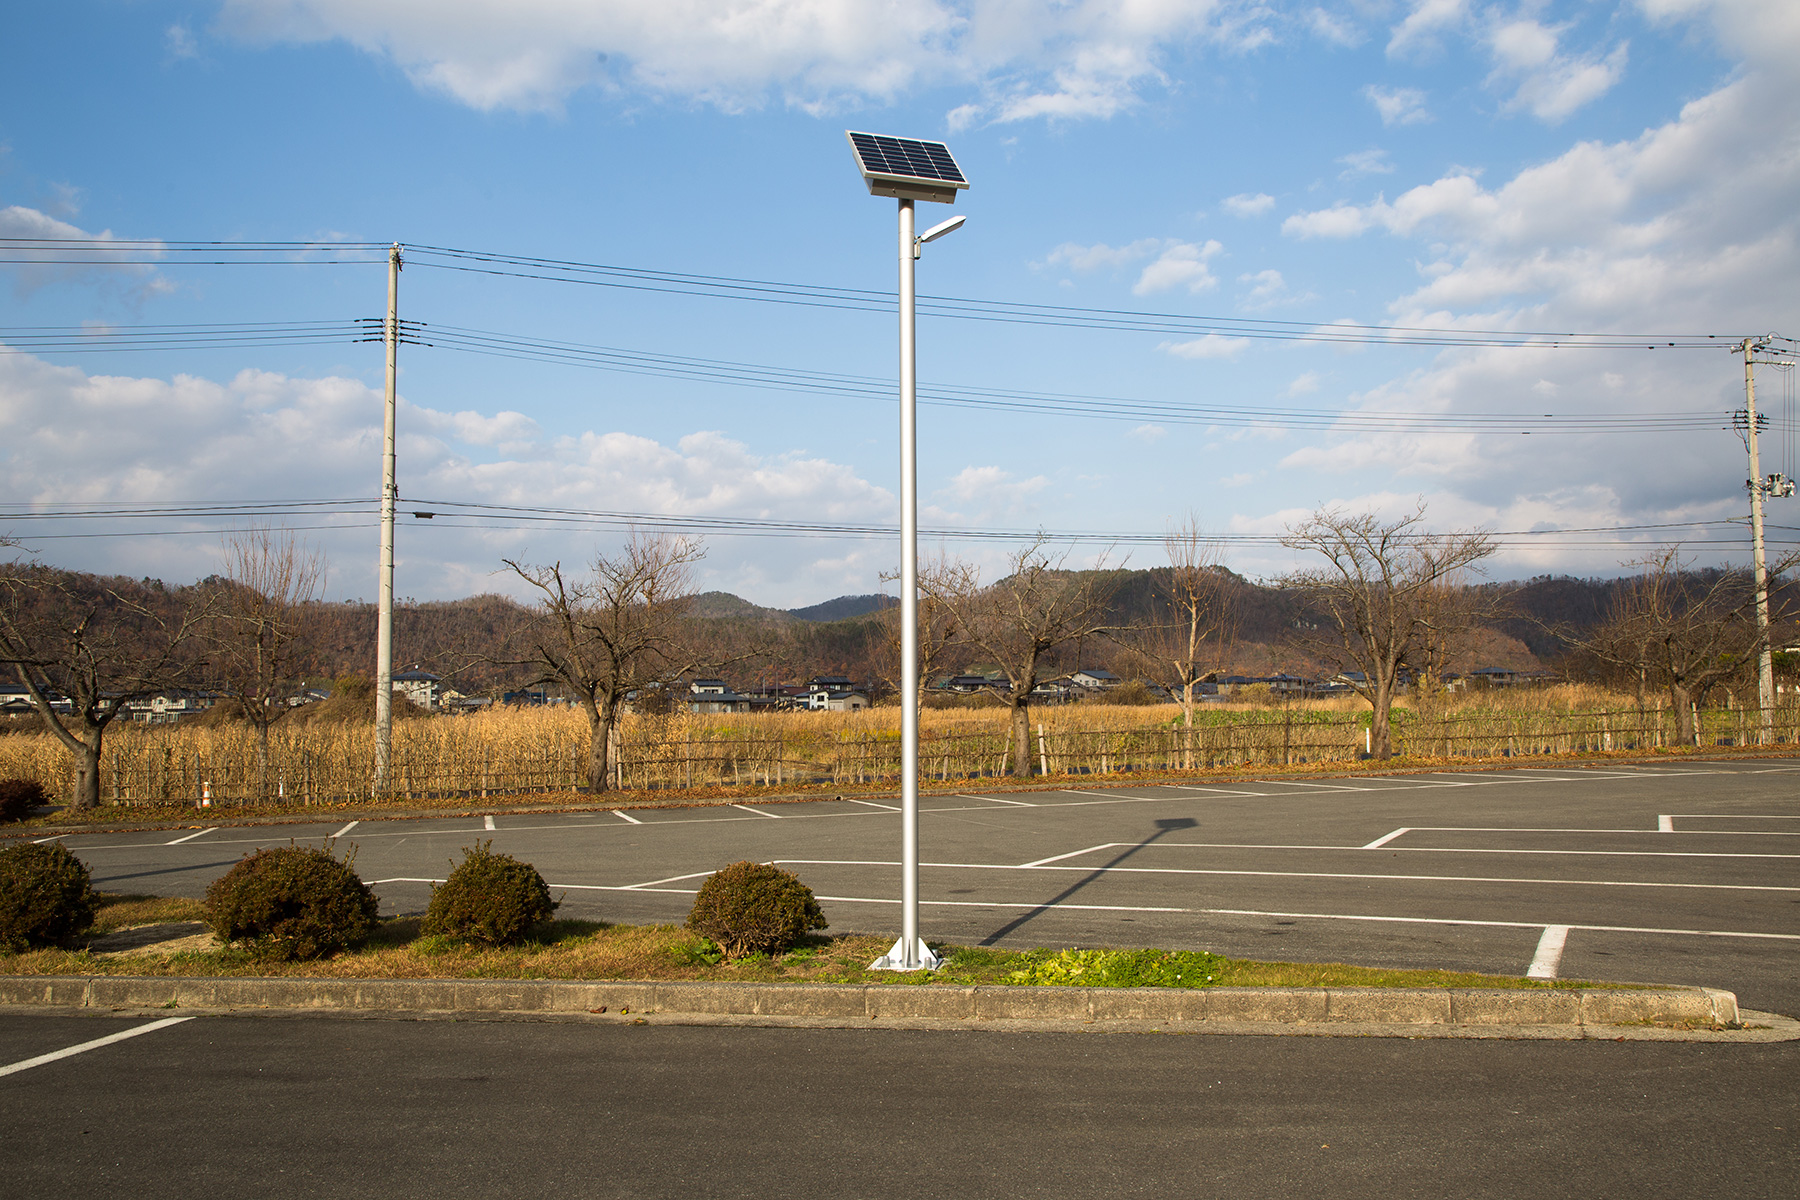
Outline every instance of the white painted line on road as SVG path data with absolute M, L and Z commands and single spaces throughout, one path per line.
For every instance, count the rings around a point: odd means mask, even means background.
M 69 836 L 68 834 L 59 834 L 44 838 L 33 840 L 33 844 L 44 844 Z
M 416 883 L 439 884 L 446 882 L 446 879 L 436 878 L 392 877 L 388 878 L 369 881 L 365 881 L 372 886 L 397 882 Z
M 1192 791 L 1251 797 L 1268 797 L 1268 793 L 1244 791 L 1197 785 L 1165 784 L 1167 785 L 1156 785 L 1187 791 Z
M 1564 828 L 1550 827 L 1410 827 L 1417 832 L 1488 832 L 1511 833 L 1607 834 L 1643 835 L 1651 832 L 1642 828 L 1605 828 L 1583 827 Z M 1800 836 L 1800 832 L 1705 830 L 1679 830 L 1684 836 L 1705 837 L 1755 837 L 1760 836 L 1789 837 Z M 1673 814 L 1676 818 L 1689 819 L 1685 814 Z
M 185 843 L 203 836 L 208 833 L 212 832 L 218 827 L 209 827 L 198 832 L 181 837 L 165 843 L 165 845 L 177 845 Z
M 644 823 L 639 819 L 631 816 L 619 810 L 610 810 L 613 815 L 625 821 L 635 825 L 641 825 Z
M 1363 846 L 1362 849 L 1369 850 L 1381 848 L 1394 840 L 1411 831 L 1410 827 L 1402 827 L 1395 830 L 1386 835 Z
M 357 826 L 361 823 L 359 820 L 352 820 L 330 836 L 334 839 L 340 838 L 346 835 Z
M 1673 815 L 1658 815 L 1658 832 L 1674 832 Z
M 1552 925 L 1546 927 L 1537 945 L 1535 953 L 1526 973 L 1527 978 L 1556 979 L 1570 927 L 1565 925 Z
M 1039 806 L 1032 803 L 990 796 L 978 796 L 963 794 L 960 798 L 983 800 L 1004 805 L 1031 807 Z
M 903 811 L 896 806 L 882 804 L 871 801 L 850 798 L 850 802 L 891 812 Z
M 636 890 L 653 888 L 660 884 L 685 881 L 690 879 L 707 877 L 715 872 L 709 871 L 693 873 L 649 881 L 643 883 L 604 889 L 605 890 Z M 558 885 L 562 886 L 581 886 L 579 885 Z
M 953 901 L 921 899 L 922 906 L 1016 909 L 1060 909 L 1240 916 L 1297 919 L 1518 929 L 1543 928 L 1538 922 L 1406 917 L 1358 914 L 1337 914 L 1213 908 L 1190 908 L 1089 905 L 1045 902 Z M 1651 927 L 1633 927 L 1575 924 L 1565 928 L 1593 932 L 1715 937 L 1744 939 L 1800 941 L 1800 934 L 1791 934 Z M 817 896 L 821 901 L 899 905 L 899 899 L 837 896 Z
M 1800 820 L 1800 815 L 1790 814 L 1672 814 L 1672 818 L 1687 820 Z
M 495 818 L 492 814 L 484 816 L 484 831 L 492 831 L 496 830 Z
M 1018 869 L 1026 869 L 1038 867 L 1101 850 L 1109 849 L 1121 845 L 1128 845 L 1132 843 L 1104 843 L 1084 849 L 1042 859 L 1020 865 Z
M 774 819 L 781 819 L 778 815 L 740 804 L 731 804 L 730 807 L 734 808 L 763 817 Z
M 1436 854 L 1516 855 L 1584 856 L 1595 857 L 1650 857 L 1787 859 L 1800 858 L 1800 854 L 1784 853 L 1705 852 L 1693 851 L 1640 851 L 1529 849 L 1518 848 L 1504 849 L 1456 847 L 1423 847 L 1391 845 L 1385 848 L 1395 853 Z M 1146 843 L 1146 847 L 1169 848 L 1244 849 L 1329 851 L 1334 850 L 1362 850 L 1368 847 L 1222 844 L 1168 842 Z
M 1099 874 L 1132 874 L 1310 879 L 1346 879 L 1412 882 L 1445 882 L 1643 888 L 1800 893 L 1800 886 L 1720 884 L 1696 882 L 1563 879 L 1531 877 L 1497 877 L 1351 872 L 1309 872 L 1218 868 L 1086 867 L 1052 865 L 1056 859 L 1031 864 L 921 863 L 922 868 L 957 870 L 1016 871 L 1031 870 Z M 789 860 L 775 860 L 778 865 L 899 866 L 896 862 L 865 860 Z M 1117 847 L 1133 843 L 1111 843 Z
M 161 1019 L 120 1032 L 63 1049 L 0 1067 L 0 1076 L 9 1075 L 115 1043 L 195 1019 L 190 1016 Z
M 1108 793 L 1064 788 L 1066 789 L 1058 789 L 1061 793 L 1066 794 L 1089 796 L 1112 800 L 1119 798 Z

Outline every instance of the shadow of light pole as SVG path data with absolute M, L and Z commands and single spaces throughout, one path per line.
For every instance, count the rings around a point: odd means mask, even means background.
M 1018 916 L 980 941 L 978 945 L 992 945 L 1021 928 L 1037 917 L 1061 904 L 1137 852 L 1169 833 L 1195 828 L 1199 822 L 1191 818 L 1166 818 L 1155 821 L 1156 832 L 1137 843 L 1130 845 L 1110 861 L 1097 868 L 1055 896 Z

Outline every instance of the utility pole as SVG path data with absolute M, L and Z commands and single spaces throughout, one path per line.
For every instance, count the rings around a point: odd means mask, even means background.
M 1746 338 L 1739 347 L 1743 356 L 1746 401 L 1745 418 L 1750 477 L 1745 484 L 1750 494 L 1756 622 L 1759 639 L 1758 666 L 1759 744 L 1770 742 L 1775 699 L 1769 619 L 1768 586 L 1764 537 L 1764 500 L 1766 495 L 1792 496 L 1794 484 L 1781 474 L 1762 475 L 1760 461 L 1754 373 L 1755 354 L 1769 347 L 1769 339 Z
M 397 499 L 396 458 L 397 354 L 400 333 L 397 312 L 397 286 L 403 258 L 398 242 L 390 248 L 388 279 L 388 303 L 384 329 L 386 359 L 380 551 L 378 574 L 378 635 L 376 677 L 376 732 L 374 794 L 379 796 L 387 787 L 391 753 L 392 713 L 394 536 Z

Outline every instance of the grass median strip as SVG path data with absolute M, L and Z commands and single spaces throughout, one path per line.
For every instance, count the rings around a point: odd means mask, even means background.
M 1570 989 L 1609 986 L 1574 980 L 1548 980 L 1452 971 L 1391 970 L 1347 965 L 1263 962 L 1190 951 L 1090 948 L 1020 950 L 947 944 L 935 947 L 946 962 L 940 971 L 904 974 L 866 969 L 887 947 L 887 938 L 858 934 L 811 938 L 785 954 L 725 961 L 713 944 L 676 925 L 611 925 L 597 921 L 559 920 L 542 925 L 518 946 L 487 948 L 421 934 L 419 917 L 386 918 L 364 943 L 327 959 L 290 963 L 268 962 L 234 947 L 220 947 L 195 927 L 204 917 L 200 900 L 106 895 L 87 948 L 37 950 L 0 957 L 0 974 L 43 976 L 296 977 L 362 979 L 459 979 L 616 980 L 907 985 L 1053 985 L 1095 987 L 1344 987 Z

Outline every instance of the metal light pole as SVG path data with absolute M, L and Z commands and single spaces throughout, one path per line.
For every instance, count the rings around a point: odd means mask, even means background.
M 392 706 L 394 537 L 397 496 L 396 465 L 397 349 L 400 334 L 397 313 L 397 289 L 402 260 L 400 245 L 394 244 L 390 250 L 388 280 L 388 306 L 384 329 L 386 357 L 380 551 L 378 570 L 378 638 L 375 688 L 376 718 L 375 770 L 372 790 L 378 795 L 387 787 L 391 753 Z
M 924 244 L 960 228 L 966 218 L 958 215 L 916 236 L 914 206 L 917 199 L 953 203 L 957 190 L 968 186 L 946 147 L 942 144 L 846 132 L 871 194 L 899 198 L 899 376 L 902 558 L 901 579 L 902 826 L 901 935 L 889 952 L 871 965 L 871 969 L 907 971 L 938 968 L 940 961 L 919 936 L 918 764 L 919 712 L 915 263 Z

